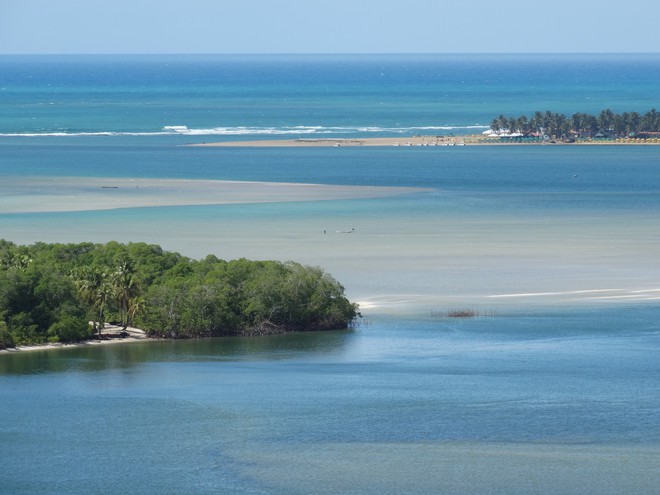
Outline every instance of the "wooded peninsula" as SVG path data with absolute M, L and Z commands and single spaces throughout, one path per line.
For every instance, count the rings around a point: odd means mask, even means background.
M 59 342 L 76 342 L 94 339 L 107 321 L 125 328 L 135 325 L 152 337 L 178 338 L 273 334 L 295 331 L 340 329 L 348 327 L 359 315 L 358 306 L 346 299 L 342 285 L 321 269 L 292 262 L 236 260 L 225 261 L 211 255 L 201 260 L 191 259 L 146 243 L 68 244 L 37 243 L 29 246 L 21 246 L 0 239 L 0 349 L 18 346 Z

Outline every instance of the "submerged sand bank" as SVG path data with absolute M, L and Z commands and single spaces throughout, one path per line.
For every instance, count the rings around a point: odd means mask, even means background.
M 105 210 L 125 208 L 175 206 L 266 203 L 357 199 L 382 197 L 419 192 L 425 189 L 408 187 L 344 186 L 316 184 L 231 181 L 109 178 L 75 177 L 5 177 L 0 184 L 0 214 L 13 213 L 55 212 Z

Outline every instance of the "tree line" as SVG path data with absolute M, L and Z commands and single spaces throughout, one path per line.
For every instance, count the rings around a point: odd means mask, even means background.
M 493 119 L 490 126 L 491 130 L 498 133 L 517 133 L 525 135 L 546 135 L 552 138 L 565 138 L 569 137 L 580 138 L 595 137 L 601 135 L 605 137 L 643 137 L 660 132 L 660 113 L 653 109 L 643 114 L 635 112 L 626 112 L 618 114 L 609 109 L 605 109 L 597 115 L 582 113 L 575 113 L 570 116 L 549 111 L 543 112 L 538 111 L 530 116 L 509 117 L 501 115 Z
M 51 342 L 72 342 L 95 338 L 107 321 L 126 327 L 137 326 L 152 336 L 171 338 L 267 334 L 295 331 L 345 328 L 359 316 L 358 307 L 345 297 L 343 286 L 320 268 L 306 266 L 293 262 L 236 260 L 225 261 L 211 255 L 201 260 L 194 260 L 147 243 L 67 244 L 38 243 L 23 247 L 0 239 L 0 348 Z

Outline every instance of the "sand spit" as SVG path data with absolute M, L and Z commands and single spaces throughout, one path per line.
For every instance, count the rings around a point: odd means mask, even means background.
M 633 139 L 589 140 L 572 142 L 556 141 L 529 141 L 500 139 L 476 135 L 466 136 L 428 136 L 394 137 L 352 138 L 311 138 L 289 139 L 257 140 L 233 141 L 192 144 L 187 146 L 226 147 L 385 147 L 389 146 L 400 147 L 439 147 L 474 145 L 500 146 L 505 145 L 531 146 L 586 145 L 660 145 L 660 139 Z
M 421 188 L 405 187 L 347 186 L 317 184 L 199 180 L 143 179 L 76 177 L 6 177 L 0 184 L 0 214 L 104 210 L 126 208 L 207 205 L 315 201 L 376 198 L 425 191 Z
M 465 145 L 465 139 L 443 137 L 427 136 L 410 137 L 392 138 L 388 137 L 368 138 L 312 138 L 290 139 L 262 140 L 236 141 L 206 143 L 189 145 L 192 146 L 225 147 L 343 147 L 358 147 L 363 146 L 368 147 L 381 146 L 438 146 Z

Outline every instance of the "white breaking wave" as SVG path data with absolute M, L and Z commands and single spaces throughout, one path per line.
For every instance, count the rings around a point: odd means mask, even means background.
M 337 132 L 330 128 L 326 128 L 319 126 L 271 127 L 245 127 L 247 126 L 229 127 L 201 128 L 197 129 L 184 126 L 165 126 L 163 129 L 164 133 L 191 135 L 199 136 L 206 135 L 273 135 L 326 133 Z
M 488 126 L 435 126 L 413 127 L 380 127 L 376 126 L 346 127 L 304 126 L 282 127 L 221 127 L 202 129 L 192 129 L 185 126 L 164 126 L 164 131 L 188 135 L 286 135 L 293 134 L 297 135 L 304 134 L 343 134 L 366 133 L 407 133 L 423 131 L 450 131 L 462 129 L 483 129 Z
M 467 126 L 435 126 L 401 127 L 360 126 L 352 127 L 300 126 L 266 127 L 255 127 L 245 126 L 201 128 L 190 128 L 185 125 L 168 125 L 157 131 L 140 132 L 126 131 L 103 131 L 89 132 L 57 131 L 0 133 L 4 137 L 82 137 L 115 136 L 155 136 L 176 135 L 199 136 L 238 136 L 261 135 L 305 135 L 322 134 L 391 133 L 407 134 L 421 132 L 471 130 L 478 130 L 487 129 L 488 126 L 477 125 Z

